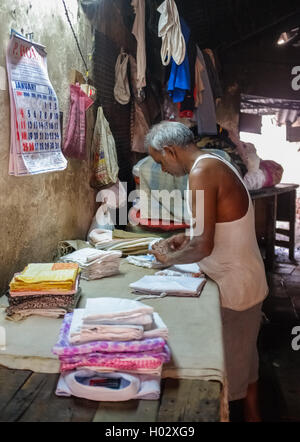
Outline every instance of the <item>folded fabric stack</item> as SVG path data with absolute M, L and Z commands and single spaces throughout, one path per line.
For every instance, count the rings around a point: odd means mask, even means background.
M 59 395 L 72 395 L 97 400 L 126 400 L 135 398 L 152 399 L 158 399 L 160 392 L 160 379 L 163 363 L 170 361 L 170 351 L 166 342 L 168 338 L 168 329 L 159 316 L 152 308 L 137 301 L 118 298 L 96 298 L 87 300 L 86 309 L 77 309 L 65 316 L 57 344 L 51 350 L 59 357 L 61 364 L 60 368 L 61 374 L 56 392 Z
M 164 265 L 158 262 L 154 256 L 155 255 L 153 255 L 149 254 L 145 255 L 128 256 L 126 259 L 127 262 L 136 266 L 148 268 L 161 268 L 165 267 Z
M 202 277 L 180 276 L 175 276 L 166 274 L 160 275 L 147 275 L 135 282 L 130 284 L 130 286 L 134 292 L 149 296 L 159 297 L 168 296 L 175 296 L 192 297 L 199 296 L 206 282 L 206 279 Z
M 145 236 L 146 235 L 132 233 L 119 230 L 114 230 L 114 231 L 99 229 L 95 229 L 89 233 L 89 238 L 90 244 L 94 246 L 97 249 L 110 251 L 117 250 L 121 251 L 123 255 L 139 255 L 148 252 L 149 245 L 153 240 L 153 235 Z
M 79 279 L 79 266 L 75 263 L 47 263 L 45 264 L 29 264 L 20 274 L 15 274 L 10 284 L 10 288 L 7 294 L 9 306 L 6 310 L 8 319 L 16 320 L 20 320 L 32 315 L 51 317 L 58 318 L 73 310 L 76 306 L 80 298 Z
M 99 279 L 105 277 L 114 275 L 119 273 L 121 255 L 123 254 L 119 251 L 106 251 L 96 250 L 92 248 L 83 248 L 72 253 L 64 256 L 59 260 L 62 262 L 70 262 L 77 263 L 81 270 L 81 278 L 88 280 Z

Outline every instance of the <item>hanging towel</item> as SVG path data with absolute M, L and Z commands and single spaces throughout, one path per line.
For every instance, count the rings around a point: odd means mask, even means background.
M 118 57 L 116 62 L 115 69 L 115 77 L 114 96 L 116 101 L 123 105 L 129 104 L 130 99 L 130 93 L 128 77 L 127 72 L 128 62 L 128 58 L 129 60 L 127 53 L 121 52 Z
M 131 4 L 133 7 L 136 15 L 132 30 L 132 32 L 135 37 L 137 41 L 137 88 L 141 89 L 146 86 L 146 58 L 145 35 L 145 0 L 132 0 Z
M 190 79 L 190 75 L 189 60 L 188 55 L 186 52 L 184 60 L 179 66 L 172 58 L 172 64 L 170 76 L 168 84 L 168 91 L 173 100 L 174 103 L 183 101 L 185 97 L 187 91 L 191 89 Z M 190 29 L 182 18 L 180 18 L 181 27 L 185 42 L 186 46 L 187 46 L 190 36 Z
M 161 14 L 158 26 L 158 36 L 162 38 L 161 54 L 162 64 L 166 66 L 170 63 L 172 57 L 176 64 L 179 65 L 183 62 L 186 52 L 186 47 L 180 24 L 179 16 L 176 4 L 174 0 L 166 0 L 158 7 L 157 11 Z
M 93 100 L 88 97 L 81 89 L 79 85 L 70 84 L 70 104 L 69 115 L 65 139 L 64 141 L 63 152 L 68 157 L 82 160 L 87 158 L 86 151 L 86 120 L 85 113 L 88 108 L 93 104 Z

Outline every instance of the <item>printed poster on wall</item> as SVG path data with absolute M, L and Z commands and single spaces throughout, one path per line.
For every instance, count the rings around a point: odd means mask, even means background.
M 11 108 L 11 138 L 9 168 L 9 175 L 21 176 L 63 170 L 67 167 L 67 161 L 61 151 L 61 133 L 59 115 L 59 107 L 57 97 L 48 76 L 46 53 L 44 47 L 25 39 L 21 36 L 13 34 L 10 40 L 7 51 L 7 67 Z

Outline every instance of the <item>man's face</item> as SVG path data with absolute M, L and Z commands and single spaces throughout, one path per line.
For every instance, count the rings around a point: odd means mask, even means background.
M 181 176 L 186 175 L 182 166 L 179 162 L 176 154 L 175 147 L 169 147 L 168 149 L 164 149 L 164 153 L 156 150 L 150 147 L 149 152 L 154 161 L 160 164 L 163 171 L 170 174 L 174 176 Z

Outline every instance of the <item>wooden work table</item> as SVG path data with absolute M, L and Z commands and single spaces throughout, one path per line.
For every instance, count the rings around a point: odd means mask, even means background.
M 259 245 L 265 249 L 265 262 L 266 270 L 272 271 L 274 267 L 275 257 L 275 245 L 285 247 L 289 249 L 289 258 L 294 261 L 295 235 L 296 197 L 296 189 L 300 186 L 296 184 L 286 184 L 282 183 L 275 186 L 254 191 L 250 191 L 251 197 L 254 205 L 255 213 L 255 218 L 256 232 Z M 276 221 L 282 221 L 290 223 L 288 229 L 276 228 Z M 276 233 L 287 236 L 287 240 L 276 240 Z
M 143 300 L 146 304 L 151 305 L 159 313 L 169 329 L 169 344 L 172 357 L 169 363 L 163 366 L 161 398 L 155 401 L 133 400 L 125 402 L 97 402 L 71 397 L 59 397 L 55 395 L 59 368 L 58 358 L 51 353 L 51 348 L 55 344 L 62 321 L 58 319 L 42 318 L 28 318 L 21 323 L 12 323 L 2 318 L 1 325 L 7 326 L 7 350 L 0 353 L 0 421 L 84 421 L 107 422 L 203 422 L 220 421 L 222 398 L 223 355 L 222 330 L 218 286 L 212 281 L 208 281 L 200 297 L 194 298 L 168 297 L 157 300 Z M 81 281 L 83 296 L 79 307 L 85 307 L 85 297 L 107 296 L 135 298 L 128 287 L 130 282 L 135 281 L 146 274 L 153 274 L 155 270 L 141 268 L 129 264 L 123 260 L 120 275 L 93 281 Z M 22 340 L 16 348 L 14 342 Z M 206 376 L 202 373 L 208 368 Z M 39 339 L 43 345 L 38 345 Z

